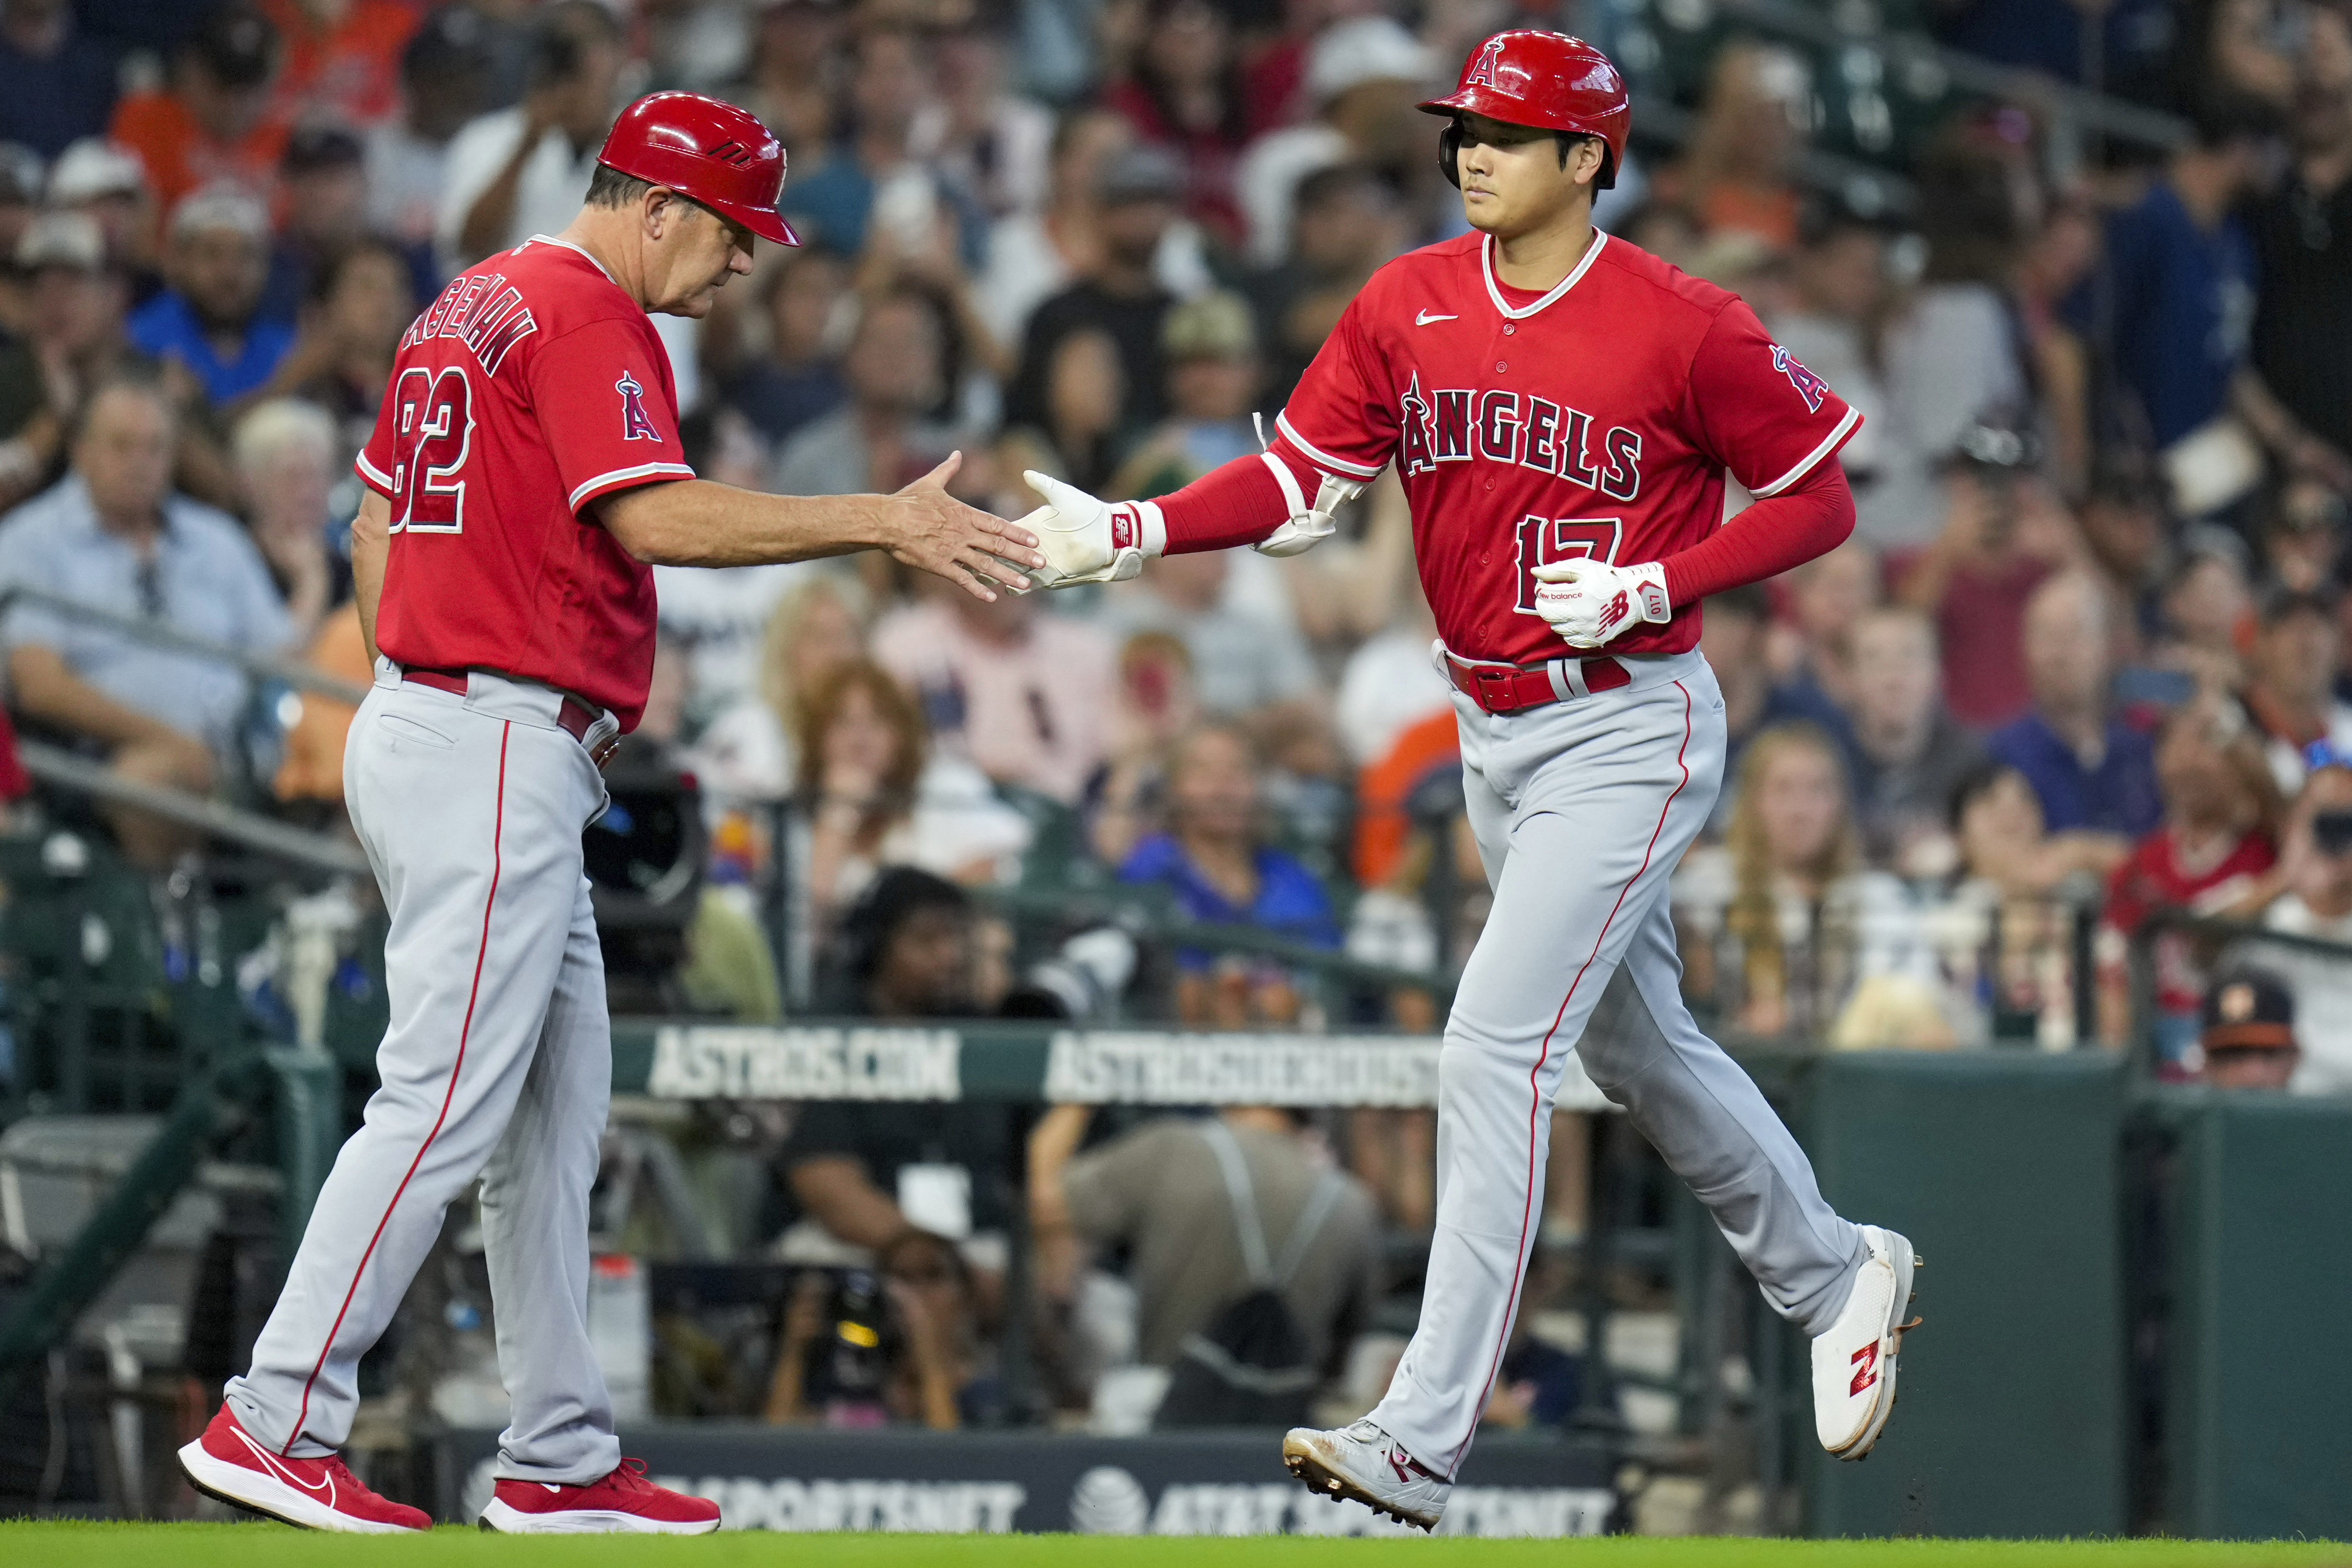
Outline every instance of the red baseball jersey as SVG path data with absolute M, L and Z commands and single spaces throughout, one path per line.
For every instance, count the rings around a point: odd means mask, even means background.
M 1572 273 L 1541 297 L 1504 286 L 1493 272 L 1491 239 L 1475 233 L 1406 254 L 1378 271 L 1350 304 L 1277 418 L 1276 452 L 1294 466 L 1367 480 L 1392 459 L 1410 500 L 1420 575 L 1446 647 L 1462 658 L 1527 664 L 1560 656 L 1561 641 L 1536 611 L 1534 567 L 1574 555 L 1594 554 L 1619 565 L 1655 562 L 1695 544 L 1722 524 L 1726 469 L 1760 499 L 1782 492 L 1840 448 L 1861 417 L 1769 337 L 1746 303 L 1621 239 L 1600 234 Z M 1609 645 L 1609 652 L 1681 652 L 1697 645 L 1700 614 L 1691 604 L 1663 626 L 1641 626 Z
M 457 276 L 404 335 L 374 432 L 355 464 L 362 479 L 391 501 L 390 552 L 376 626 L 379 649 L 402 665 L 446 669 L 487 668 L 553 686 L 614 711 L 624 731 L 635 727 L 646 700 L 654 656 L 656 595 L 652 574 L 583 510 L 596 498 L 635 485 L 693 477 L 678 440 L 675 388 L 667 354 L 646 314 L 583 249 L 538 237 Z

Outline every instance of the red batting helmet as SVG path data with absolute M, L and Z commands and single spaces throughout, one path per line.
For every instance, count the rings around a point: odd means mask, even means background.
M 776 210 L 786 171 L 786 151 L 755 116 L 740 108 L 694 92 L 665 90 L 640 98 L 620 113 L 599 155 L 599 162 L 623 174 L 671 189 L 772 241 L 792 247 L 801 242 Z
M 1607 154 L 1594 184 L 1610 189 L 1622 160 L 1630 127 L 1630 106 L 1626 86 L 1619 71 L 1601 50 L 1579 37 L 1530 29 L 1513 29 L 1491 36 L 1466 61 L 1454 94 L 1417 105 L 1423 111 L 1444 115 L 1475 113 L 1503 122 L 1601 138 Z M 1459 138 L 1450 131 L 1442 142 L 1442 163 L 1448 178 L 1459 182 L 1454 155 Z

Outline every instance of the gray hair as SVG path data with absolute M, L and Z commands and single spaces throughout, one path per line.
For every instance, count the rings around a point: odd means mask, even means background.
M 319 454 L 331 467 L 338 453 L 338 433 L 334 420 L 324 409 L 304 399 L 277 396 L 254 407 L 236 423 L 231 440 L 232 456 L 240 473 L 250 473 L 292 449 L 307 448 Z

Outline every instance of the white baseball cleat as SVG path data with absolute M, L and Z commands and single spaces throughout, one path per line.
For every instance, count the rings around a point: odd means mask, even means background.
M 1408 1454 L 1381 1428 L 1367 1418 L 1338 1431 L 1298 1428 L 1287 1432 L 1283 1444 L 1284 1462 L 1292 1474 L 1317 1494 L 1334 1500 L 1351 1499 L 1403 1523 L 1433 1532 L 1454 1488 Z
M 1912 1297 L 1914 1270 L 1923 1265 L 1904 1236 L 1874 1226 L 1860 1226 L 1869 1255 L 1859 1266 L 1849 1302 L 1832 1329 L 1812 1339 L 1811 1358 L 1818 1437 L 1825 1450 L 1843 1460 L 1865 1458 L 1880 1436 L 1895 1400 L 1898 1352 L 1904 1333 L 1921 1320 L 1903 1321 Z

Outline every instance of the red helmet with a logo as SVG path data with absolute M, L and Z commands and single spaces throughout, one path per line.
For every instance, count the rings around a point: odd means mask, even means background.
M 624 110 L 609 134 L 597 161 L 619 172 L 675 191 L 776 243 L 796 247 L 800 241 L 776 210 L 786 171 L 786 151 L 756 117 L 738 107 L 690 91 L 663 91 L 642 97 Z
M 1594 184 L 1610 189 L 1623 158 L 1631 121 L 1628 91 L 1621 73 L 1601 50 L 1579 37 L 1531 29 L 1513 29 L 1491 36 L 1467 59 L 1454 94 L 1417 105 L 1423 111 L 1444 115 L 1474 113 L 1507 123 L 1601 138 L 1607 154 Z M 1448 178 L 1459 180 L 1454 155 L 1458 138 L 1450 131 L 1442 144 L 1442 161 Z

